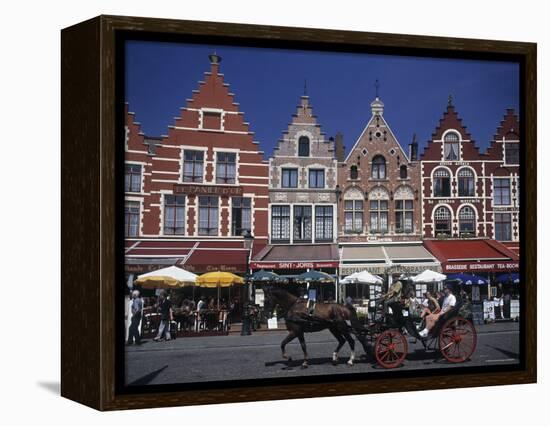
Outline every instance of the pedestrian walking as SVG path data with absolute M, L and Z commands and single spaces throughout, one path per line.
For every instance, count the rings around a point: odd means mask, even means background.
M 164 333 L 165 341 L 171 340 L 170 329 L 170 323 L 173 319 L 173 314 L 170 301 L 168 298 L 165 290 L 161 290 L 159 296 L 158 309 L 160 312 L 160 318 L 159 329 L 157 335 L 153 340 L 156 341 L 160 341 Z
M 143 301 L 138 290 L 134 290 L 132 293 L 131 315 L 131 323 L 129 329 L 128 339 L 127 344 L 131 345 L 135 342 L 137 345 L 141 344 L 141 337 L 139 331 L 139 327 L 142 317 L 143 305 Z

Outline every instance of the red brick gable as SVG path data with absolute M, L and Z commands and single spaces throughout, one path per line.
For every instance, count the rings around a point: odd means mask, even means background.
M 506 113 L 498 128 L 484 156 L 489 160 L 499 160 L 504 161 L 504 156 L 502 142 L 508 140 L 519 140 L 520 128 L 518 116 L 515 113 L 514 109 L 511 108 L 506 110 Z
M 452 129 L 458 132 L 462 140 L 469 140 L 461 144 L 461 160 L 479 160 L 481 155 L 479 150 L 467 129 L 467 126 L 464 126 L 461 119 L 452 104 L 449 104 L 433 134 L 431 139 L 426 145 L 420 157 L 423 160 L 442 160 L 442 143 L 434 141 L 441 141 L 445 132 Z
M 142 151 L 147 152 L 147 148 L 144 142 L 144 136 L 142 132 L 140 123 L 135 120 L 135 114 L 129 111 L 129 104 L 125 102 L 125 123 L 127 131 L 127 149 L 134 151 Z
M 206 129 L 212 129 L 215 125 L 219 124 L 223 125 L 224 130 L 232 131 L 245 132 L 249 133 L 249 128 L 248 123 L 244 122 L 244 118 L 243 114 L 239 112 L 238 104 L 234 100 L 234 94 L 229 91 L 229 84 L 224 82 L 224 75 L 219 72 L 219 63 L 212 63 L 210 72 L 205 72 L 204 76 L 204 81 L 200 81 L 198 89 L 193 91 L 192 98 L 187 100 L 186 107 L 182 107 L 180 116 L 175 119 L 174 125 L 178 127 L 199 128 L 202 120 L 202 127 Z M 219 117 L 215 117 L 215 111 L 223 111 L 223 116 Z M 199 110 L 206 109 L 206 113 L 201 117 Z
M 444 132 L 450 129 L 454 129 L 460 133 L 462 139 L 471 140 L 471 135 L 466 131 L 467 127 L 462 124 L 462 119 L 460 118 L 453 105 L 452 104 L 447 106 L 447 109 L 442 118 L 440 119 L 439 124 L 432 135 L 432 140 L 441 140 Z
M 496 140 L 508 139 L 509 140 L 519 140 L 520 128 L 519 120 L 513 108 L 507 109 L 504 117 L 496 131 L 494 138 Z

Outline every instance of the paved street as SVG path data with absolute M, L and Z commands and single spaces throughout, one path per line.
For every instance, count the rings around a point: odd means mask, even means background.
M 360 345 L 356 346 L 356 364 L 352 367 L 345 365 L 350 353 L 347 344 L 341 349 L 339 365 L 333 366 L 330 359 L 337 342 L 328 331 L 306 335 L 310 367 L 301 370 L 302 352 L 297 339 L 286 347 L 293 360 L 289 365 L 281 360 L 279 345 L 287 332 L 282 331 L 259 332 L 249 336 L 232 335 L 224 336 L 179 338 L 173 341 L 156 343 L 148 339 L 140 346 L 129 346 L 126 353 L 127 384 L 132 385 L 160 384 L 265 378 L 274 378 L 313 375 L 342 374 L 360 372 L 382 371 L 371 359 L 360 357 L 364 353 Z M 413 343 L 415 339 L 409 339 L 409 354 L 401 369 L 429 369 L 445 367 L 480 366 L 517 363 L 519 356 L 519 325 L 515 323 L 500 323 L 477 326 L 478 336 L 477 348 L 471 360 L 463 364 L 450 364 L 432 352 L 425 352 L 420 343 Z

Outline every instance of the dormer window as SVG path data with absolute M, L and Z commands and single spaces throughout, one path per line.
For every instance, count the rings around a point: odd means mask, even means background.
M 455 132 L 450 132 L 445 135 L 444 140 L 444 159 L 447 161 L 454 161 L 459 160 L 459 143 L 460 139 L 458 134 Z
M 298 144 L 298 156 L 303 157 L 309 157 L 310 155 L 310 142 L 309 138 L 305 136 L 301 136 L 299 139 Z
M 505 142 L 504 144 L 505 164 L 512 165 L 519 165 L 519 145 L 516 141 L 516 143 L 509 142 Z
M 375 179 L 385 179 L 386 177 L 386 161 L 384 157 L 380 155 L 378 155 L 373 158 L 372 163 L 372 178 Z
M 202 111 L 202 128 L 204 129 L 217 130 L 221 130 L 221 112 L 215 111 Z

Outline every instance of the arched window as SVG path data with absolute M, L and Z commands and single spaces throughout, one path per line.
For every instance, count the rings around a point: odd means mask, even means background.
M 301 136 L 299 139 L 298 144 L 298 156 L 303 157 L 309 157 L 310 153 L 310 143 L 309 138 L 305 136 Z
M 357 180 L 358 178 L 358 168 L 356 165 L 352 165 L 350 168 L 350 179 L 353 180 Z
M 400 168 L 400 179 L 407 179 L 408 174 L 407 167 L 406 165 L 401 165 Z
M 380 155 L 378 155 L 373 158 L 372 163 L 372 178 L 375 179 L 385 179 L 386 177 L 386 161 L 384 157 Z
M 435 236 L 444 235 L 451 236 L 451 214 L 448 208 L 443 206 L 439 206 L 436 210 L 434 214 L 435 226 Z
M 435 169 L 433 182 L 434 194 L 435 197 L 449 197 L 451 194 L 451 176 L 448 170 L 443 168 Z
M 460 209 L 459 214 L 459 231 L 461 237 L 466 236 L 475 236 L 475 213 L 472 207 L 468 206 L 465 206 Z
M 472 170 L 468 168 L 462 168 L 458 173 L 458 195 L 465 197 L 471 197 L 475 195 L 475 187 L 474 174 Z
M 445 135 L 444 140 L 444 159 L 447 161 L 454 161 L 459 160 L 459 135 L 455 132 L 450 132 Z

